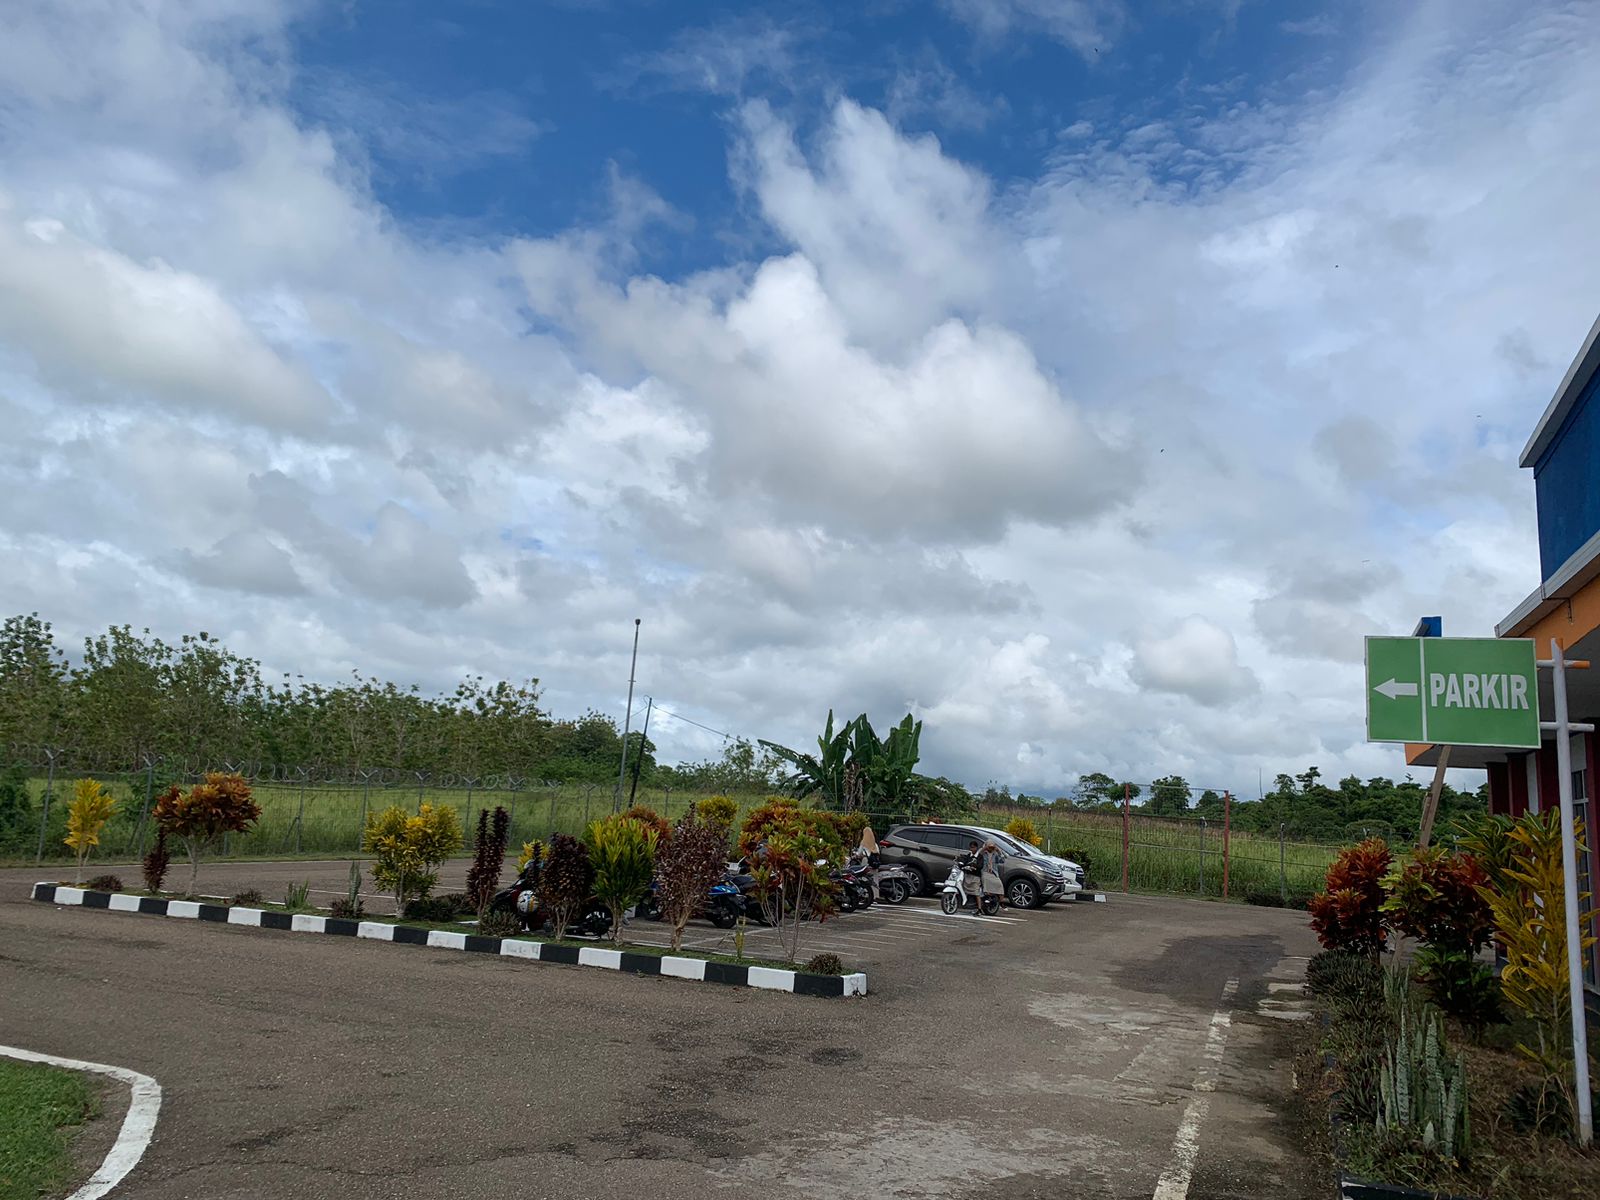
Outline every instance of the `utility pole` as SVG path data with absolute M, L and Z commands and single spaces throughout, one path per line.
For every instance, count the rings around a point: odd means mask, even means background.
M 653 697 L 647 697 L 647 709 L 641 737 L 641 752 L 635 759 L 629 793 L 629 804 L 630 808 L 634 805 L 644 756 L 647 748 L 648 728 L 653 707 Z
M 631 705 L 635 682 L 640 619 L 636 618 L 628 692 L 627 704 L 622 741 L 622 752 L 618 783 L 614 798 L 613 811 L 618 811 L 625 781 L 628 746 L 631 718 Z

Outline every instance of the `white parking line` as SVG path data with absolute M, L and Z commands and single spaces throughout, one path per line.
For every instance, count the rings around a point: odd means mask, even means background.
M 68 1196 L 66 1200 L 98 1200 L 117 1186 L 139 1161 L 152 1138 L 160 1106 L 161 1089 L 155 1080 L 145 1075 L 120 1067 L 62 1058 L 14 1047 L 0 1046 L 0 1055 L 20 1060 L 106 1075 L 128 1084 L 131 1091 L 129 1108 L 115 1142 L 100 1166 L 83 1186 Z
M 956 919 L 998 924 L 1015 924 L 1026 923 L 1024 918 L 1003 916 L 984 916 L 973 913 L 960 912 L 953 914 L 946 914 L 937 909 L 930 911 L 899 909 L 893 911 L 909 919 L 913 918 L 928 921 L 941 922 Z
M 1193 1097 L 1185 1111 L 1173 1144 L 1173 1160 L 1158 1181 L 1152 1200 L 1186 1200 L 1198 1152 L 1200 1126 L 1208 1112 L 1211 1093 L 1215 1090 L 1217 1077 L 1231 1022 L 1228 1004 L 1238 988 L 1238 979 L 1229 979 L 1223 989 L 1221 1006 L 1215 1011 L 1211 1020 L 1197 1073 Z

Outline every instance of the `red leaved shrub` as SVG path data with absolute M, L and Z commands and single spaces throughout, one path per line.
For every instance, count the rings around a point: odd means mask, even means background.
M 1471 854 L 1449 854 L 1437 848 L 1414 850 L 1402 864 L 1396 864 L 1385 881 L 1390 895 L 1383 905 L 1393 927 L 1400 933 L 1415 938 L 1440 951 L 1473 954 L 1487 945 L 1494 929 L 1492 912 L 1483 894 L 1489 883 L 1488 875 Z
M 1387 934 L 1385 914 L 1382 907 L 1385 899 L 1384 879 L 1393 861 L 1387 844 L 1381 838 L 1371 838 L 1343 851 L 1327 871 L 1325 891 L 1317 894 L 1310 903 L 1311 925 L 1326 949 L 1345 949 L 1375 956 L 1383 949 Z

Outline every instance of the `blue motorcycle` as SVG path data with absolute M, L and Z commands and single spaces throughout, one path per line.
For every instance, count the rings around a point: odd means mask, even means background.
M 713 885 L 709 890 L 703 906 L 703 913 L 716 927 L 724 929 L 732 928 L 745 911 L 745 900 L 739 888 L 732 882 L 726 879 Z M 662 912 L 656 893 L 656 886 L 653 880 L 649 889 L 636 905 L 635 915 L 643 919 L 652 920 L 661 920 Z

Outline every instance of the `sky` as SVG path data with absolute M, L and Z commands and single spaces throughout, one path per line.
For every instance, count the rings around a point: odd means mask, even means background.
M 539 681 L 553 711 L 624 713 L 633 618 L 642 619 L 637 694 L 701 725 L 656 717 L 650 732 L 665 761 L 717 756 L 726 734 L 806 745 L 829 712 L 923 719 L 924 770 L 1054 796 L 1091 770 L 1140 781 L 1171 773 L 1246 796 L 1279 771 L 1399 775 L 1399 748 L 1364 744 L 1361 641 L 1441 613 L 1447 635 L 1484 635 L 1538 584 L 1532 480 L 1516 457 L 1600 307 L 1600 5 L 1516 3 L 1301 4 L 1216 0 L 866 0 L 858 4 L 354 0 L 10 0 L 0 24 L 0 608 L 50 618 L 67 646 L 115 622 L 173 637 L 203 628 L 273 671 L 335 681 L 353 669 L 441 691 L 465 674 Z

